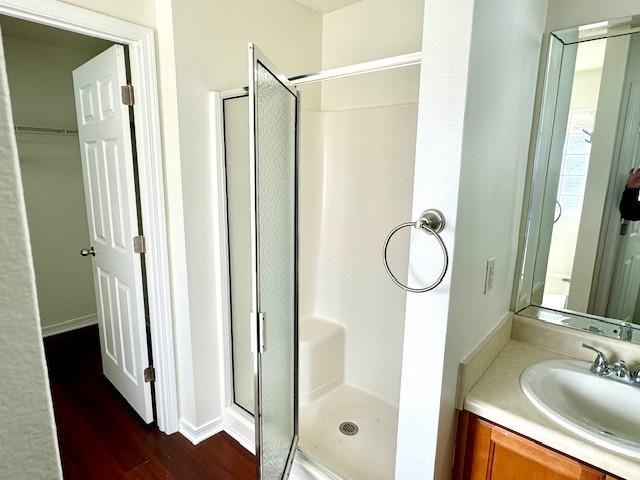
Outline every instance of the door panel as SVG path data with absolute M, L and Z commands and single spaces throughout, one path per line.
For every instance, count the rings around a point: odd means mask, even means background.
M 626 234 L 619 237 L 618 249 L 609 302 L 607 308 L 606 316 L 629 322 L 638 322 L 636 315 L 636 306 L 640 292 L 640 222 L 629 222 Z M 632 168 L 640 167 L 640 153 L 638 148 L 640 141 L 640 82 L 635 81 L 631 86 L 621 145 L 620 158 L 621 164 L 618 168 L 621 188 L 626 178 L 626 173 Z M 619 219 L 619 213 L 617 207 L 613 213 Z
M 125 50 L 121 45 L 115 45 L 73 71 L 73 78 L 86 203 L 88 215 L 90 240 L 96 254 L 92 257 L 96 294 L 103 370 L 106 377 L 148 424 L 153 420 L 153 413 L 150 384 L 144 381 L 144 369 L 149 365 L 144 308 L 141 260 L 133 248 L 133 237 L 138 235 L 138 225 L 129 108 L 120 102 L 120 87 L 126 84 Z
M 287 477 L 296 448 L 298 435 L 297 392 L 297 207 L 296 195 L 298 94 L 254 46 L 249 45 L 250 85 L 249 90 L 251 146 L 251 187 L 252 217 L 253 302 L 255 327 L 254 338 L 256 380 L 255 409 L 257 454 L 261 479 L 276 480 Z

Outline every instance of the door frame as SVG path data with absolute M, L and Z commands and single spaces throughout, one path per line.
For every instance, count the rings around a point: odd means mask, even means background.
M 223 429 L 248 450 L 255 455 L 255 440 L 254 417 L 236 404 L 234 400 L 230 293 L 229 254 L 227 212 L 226 170 L 225 153 L 223 106 L 224 100 L 249 95 L 244 88 L 222 92 L 210 92 L 209 97 L 210 106 L 211 142 L 212 161 L 214 166 L 213 192 L 214 204 L 214 213 L 217 220 L 214 224 L 214 270 L 216 274 L 215 288 L 216 304 L 216 315 L 218 319 L 219 339 L 218 349 L 221 381 L 218 389 L 223 407 Z
M 154 30 L 149 28 L 86 9 L 56 1 L 42 0 L 0 0 L 0 14 L 126 45 L 129 52 L 131 81 L 135 88 L 134 120 L 136 135 L 135 141 L 137 153 L 141 211 L 146 247 L 145 258 L 146 278 L 151 334 L 152 360 L 157 375 L 154 385 L 157 423 L 159 429 L 168 434 L 178 431 L 179 421 L 173 323 L 166 214 L 165 205 L 164 170 L 161 145 L 160 119 Z

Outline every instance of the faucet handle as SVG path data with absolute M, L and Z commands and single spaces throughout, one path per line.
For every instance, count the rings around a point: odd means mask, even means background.
M 582 343 L 582 347 L 593 351 L 597 353 L 596 359 L 595 359 L 591 368 L 591 371 L 596 374 L 601 376 L 605 376 L 609 374 L 611 370 L 607 361 L 607 359 L 604 353 L 592 346 L 587 344 Z
M 633 384 L 640 385 L 640 367 L 639 365 L 631 374 L 631 378 L 630 378 Z
M 631 380 L 631 374 L 627 365 L 624 360 L 618 360 L 611 366 L 611 370 L 616 377 L 627 380 Z

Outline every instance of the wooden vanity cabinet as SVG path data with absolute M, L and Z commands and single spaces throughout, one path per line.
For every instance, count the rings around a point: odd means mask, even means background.
M 527 438 L 484 420 L 468 412 L 464 411 L 459 413 L 453 480 L 618 480 L 612 476 Z

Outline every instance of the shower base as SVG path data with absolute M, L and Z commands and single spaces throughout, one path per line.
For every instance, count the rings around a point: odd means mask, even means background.
M 300 440 L 299 447 L 307 454 L 344 478 L 354 480 L 393 480 L 394 474 L 398 409 L 375 396 L 348 384 L 342 384 L 313 401 L 300 404 Z M 347 435 L 340 430 L 340 425 L 346 422 L 353 422 L 357 427 L 357 434 Z M 350 427 L 346 432 L 353 432 Z

